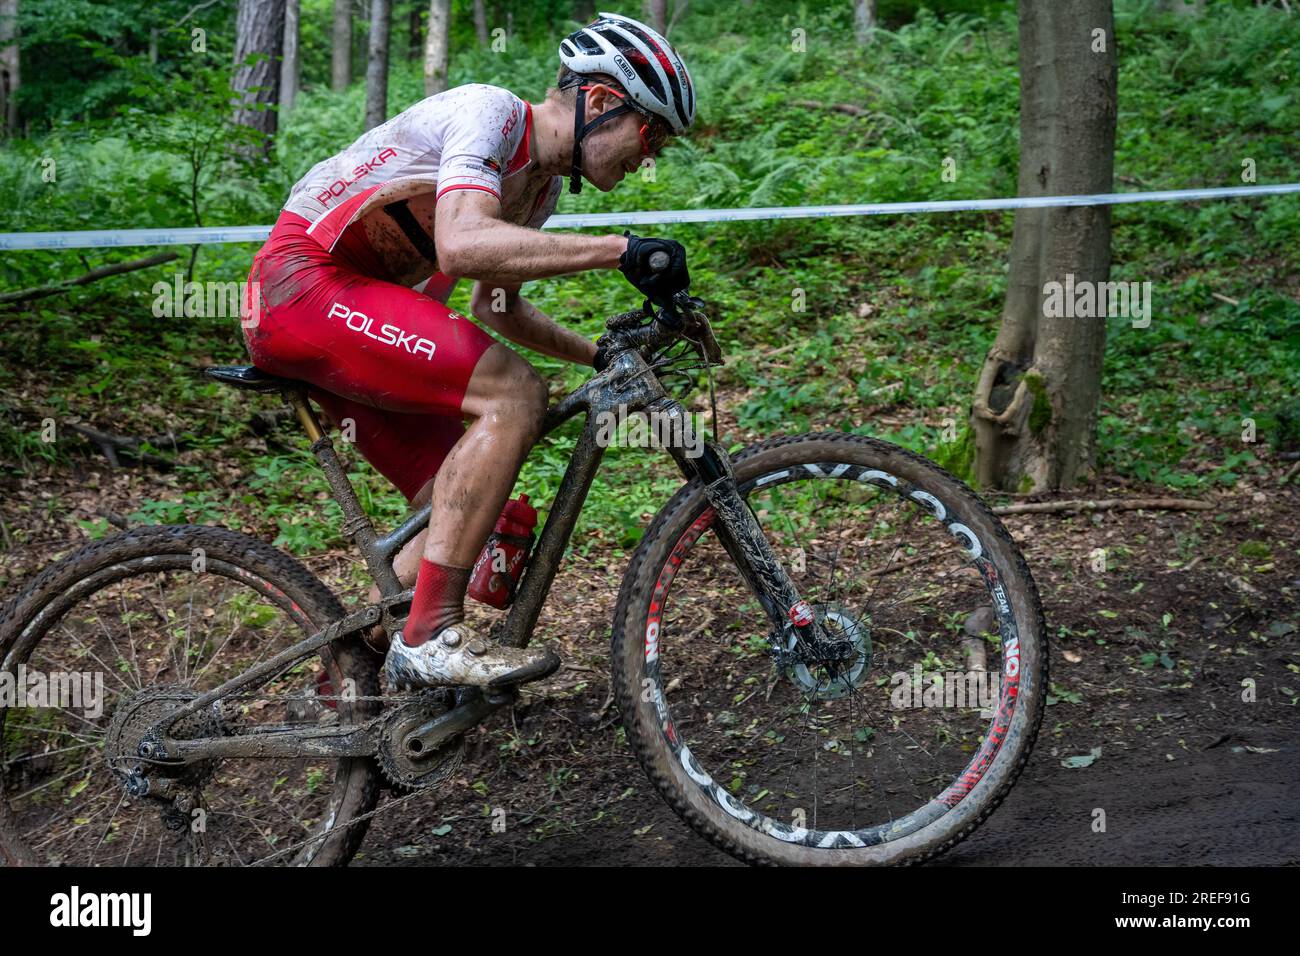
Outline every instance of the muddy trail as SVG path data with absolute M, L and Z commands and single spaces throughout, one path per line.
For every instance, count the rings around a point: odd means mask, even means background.
M 1018 515 L 1004 520 L 1024 551 L 1043 599 L 1051 642 L 1049 702 L 1034 754 L 1004 805 L 974 834 L 935 865 L 1224 865 L 1300 863 L 1300 709 L 1300 520 L 1300 491 L 1262 485 L 1206 495 L 1214 510 Z M 731 865 L 736 862 L 695 834 L 663 803 L 627 745 L 610 689 L 609 624 L 623 565 L 597 548 L 565 563 L 540 623 L 538 638 L 554 642 L 566 662 L 550 679 L 525 688 L 515 709 L 495 715 L 468 736 L 465 759 L 450 782 L 385 810 L 386 795 L 353 864 L 359 866 L 496 865 Z M 129 514 L 151 479 L 137 472 L 117 472 L 90 491 L 56 476 L 18 480 L 6 500 L 5 596 L 42 567 L 48 556 L 78 543 L 78 523 L 104 513 Z M 344 595 L 357 595 L 356 560 L 343 551 L 305 558 L 311 570 Z M 36 506 L 17 509 L 12 503 L 61 493 L 83 502 L 58 520 Z M 1110 485 L 1086 489 L 1079 498 L 1148 495 L 1153 489 Z M 1100 574 L 1091 565 L 1097 548 L 1106 548 L 1108 568 Z

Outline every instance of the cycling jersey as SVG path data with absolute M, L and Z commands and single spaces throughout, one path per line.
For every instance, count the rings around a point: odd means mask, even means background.
M 531 106 L 505 89 L 474 83 L 428 98 L 367 133 L 342 152 L 314 166 L 294 187 L 269 239 L 253 260 L 246 303 L 245 338 L 254 363 L 265 371 L 310 383 L 312 397 L 373 465 L 410 499 L 435 472 L 463 432 L 461 405 L 476 363 L 495 340 L 470 319 L 445 307 L 457 279 L 437 271 L 431 233 L 437 198 L 454 189 L 481 189 L 503 200 L 505 180 L 530 167 Z M 563 179 L 557 176 L 540 186 L 536 199 L 516 198 L 502 208 L 502 219 L 539 228 L 555 209 Z M 378 232 L 382 236 L 405 234 L 410 243 L 370 240 Z M 397 211 L 408 218 L 399 234 Z
M 309 220 L 308 234 L 327 249 L 332 249 L 345 229 L 371 211 L 397 201 L 432 192 L 435 199 L 453 189 L 481 189 L 502 200 L 502 181 L 530 166 L 531 106 L 506 89 L 484 84 L 470 84 L 431 96 L 364 134 L 348 148 L 315 166 L 294 185 L 284 209 Z M 511 217 L 520 224 L 539 228 L 555 209 L 563 179 L 556 175 L 526 215 Z

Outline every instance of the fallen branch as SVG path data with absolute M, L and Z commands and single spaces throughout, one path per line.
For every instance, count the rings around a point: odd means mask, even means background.
M 9 304 L 37 299 L 60 294 L 78 286 L 84 285 L 111 276 L 159 265 L 178 258 L 178 254 L 174 252 L 166 252 L 142 259 L 108 265 L 93 269 L 79 277 L 50 285 L 0 294 L 0 304 Z
M 848 103 L 828 104 L 811 100 L 794 100 L 791 105 L 814 109 L 825 109 L 856 117 L 870 116 L 871 110 Z
M 1079 510 L 1093 511 L 1108 510 L 1135 510 L 1140 509 L 1163 510 L 1211 510 L 1217 506 L 1213 503 L 1191 499 L 1169 498 L 1134 498 L 1130 499 L 1078 500 L 1017 504 L 992 508 L 996 515 L 1009 515 L 1035 513 L 1054 513 Z
M 115 512 L 104 510 L 100 510 L 95 513 L 110 524 L 122 530 L 129 530 L 130 526 L 130 521 L 125 517 Z
M 160 470 L 170 470 L 174 464 L 167 459 L 140 450 L 145 445 L 158 446 L 151 440 L 116 435 L 100 431 L 91 427 L 69 422 L 66 427 L 98 448 L 113 468 L 121 467 L 119 452 L 129 455 L 142 463 Z M 173 438 L 173 448 L 177 447 Z
M 1296 461 L 1281 479 L 1280 484 L 1284 486 L 1289 483 L 1292 478 L 1300 471 L 1300 461 Z

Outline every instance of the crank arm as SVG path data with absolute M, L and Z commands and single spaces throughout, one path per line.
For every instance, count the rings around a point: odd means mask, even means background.
M 412 756 L 431 753 L 449 739 L 474 727 L 495 710 L 517 698 L 517 691 L 511 687 L 499 690 L 489 689 L 486 693 L 467 686 L 458 696 L 458 705 L 448 712 L 430 720 L 413 731 L 400 743 Z

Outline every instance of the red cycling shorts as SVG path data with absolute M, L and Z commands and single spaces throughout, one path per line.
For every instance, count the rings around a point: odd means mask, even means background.
M 432 296 L 448 297 L 455 281 L 437 272 L 421 293 L 382 278 L 388 273 L 367 242 L 358 222 L 341 236 L 333 251 L 328 251 L 307 234 L 308 220 L 282 211 L 269 238 L 253 259 L 245 302 L 244 334 L 253 363 L 267 372 L 310 383 L 309 395 L 363 455 L 410 500 L 436 472 L 464 430 L 462 404 L 475 365 L 495 340 L 482 329 Z

